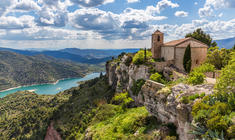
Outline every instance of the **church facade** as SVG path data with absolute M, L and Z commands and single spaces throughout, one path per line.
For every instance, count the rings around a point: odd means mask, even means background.
M 153 57 L 153 58 L 158 59 L 164 58 L 165 61 L 173 61 L 174 64 L 178 69 L 183 70 L 184 70 L 183 64 L 183 60 L 186 47 L 190 44 L 191 50 L 191 57 L 192 63 L 191 67 L 192 69 L 197 66 L 198 66 L 206 60 L 208 45 L 205 44 L 195 39 L 190 37 L 172 41 L 164 43 L 164 34 L 158 30 L 152 34 L 152 45 L 151 49 Z

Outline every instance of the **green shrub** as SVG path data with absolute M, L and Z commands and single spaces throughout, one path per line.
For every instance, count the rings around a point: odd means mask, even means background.
M 183 104 L 188 104 L 189 102 L 189 98 L 187 96 L 183 96 L 180 100 L 180 102 L 185 103 Z
M 210 72 L 214 72 L 215 70 L 215 66 L 209 63 L 205 63 L 193 69 L 193 71 L 195 71 L 201 73 Z
M 200 94 L 199 97 L 202 98 L 205 96 L 205 92 L 204 92 Z
M 183 64 L 185 71 L 189 73 L 191 70 L 191 49 L 190 44 L 189 44 L 186 49 L 184 54 L 183 63 Z
M 135 80 L 131 89 L 134 95 L 138 95 L 138 94 L 140 91 L 142 87 L 145 83 L 145 80 L 143 79 L 138 79 L 136 82 Z
M 129 97 L 128 92 L 124 92 L 126 93 L 119 93 L 114 96 L 111 101 L 112 103 L 118 105 L 122 105 L 123 108 L 128 107 L 128 105 L 129 105 L 133 102 L 135 101 L 133 99 Z
M 187 80 L 189 84 L 197 85 L 198 84 L 202 84 L 204 81 L 205 75 L 203 73 L 199 73 L 199 72 L 194 71 L 190 73 L 189 76 Z
M 207 59 L 206 62 L 211 64 L 215 66 L 215 68 L 220 70 L 221 69 L 225 67 L 231 59 L 230 54 L 232 51 L 228 49 L 222 48 L 223 49 L 219 49 L 219 47 L 211 47 L 208 51 L 207 55 Z
M 167 96 L 170 94 L 171 94 L 171 89 L 169 87 L 165 87 L 160 90 L 156 92 L 158 93 L 156 94 L 163 94 Z
M 235 125 L 230 126 L 227 130 L 227 133 L 229 138 L 234 138 L 235 136 Z
M 177 140 L 176 136 L 167 136 L 162 140 Z
M 234 92 L 235 82 L 234 83 L 235 75 L 235 52 L 231 53 L 231 59 L 227 66 L 226 66 L 222 70 L 220 77 L 219 77 L 215 86 L 215 90 L 214 94 L 208 95 L 206 97 L 204 92 L 199 95 L 200 97 L 204 96 L 202 100 L 200 100 L 195 103 L 194 104 L 192 108 L 192 115 L 195 122 L 196 123 L 200 126 L 204 128 L 205 128 L 205 133 L 200 136 L 200 139 L 204 137 L 209 139 L 213 139 L 215 135 L 220 135 L 222 138 L 224 135 L 225 139 L 235 138 L 234 137 L 235 131 L 233 122 L 235 115 L 234 111 L 235 109 L 235 96 Z
M 145 58 L 145 54 L 144 50 L 141 50 L 137 52 L 133 58 L 133 63 L 137 65 L 139 65 L 143 64 L 147 61 L 151 59 L 152 55 L 151 51 L 146 51 L 146 61 Z
M 160 75 L 160 74 L 156 72 L 157 73 L 155 73 L 150 76 L 150 80 L 152 80 L 156 82 L 158 82 L 163 84 L 166 82 L 162 79 L 162 75 Z

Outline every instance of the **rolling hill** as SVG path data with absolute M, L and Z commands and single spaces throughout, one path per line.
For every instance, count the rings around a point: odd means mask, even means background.
M 38 84 L 43 83 L 54 82 L 59 79 L 75 77 L 81 77 L 90 72 L 95 71 L 102 71 L 101 67 L 93 65 L 85 64 L 80 64 L 67 61 L 63 60 L 55 59 L 55 58 L 42 55 L 29 56 L 7 51 L 0 51 L 0 90 L 6 89 L 17 86 L 24 85 Z

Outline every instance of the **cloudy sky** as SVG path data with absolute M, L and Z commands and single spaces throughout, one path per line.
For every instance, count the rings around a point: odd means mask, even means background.
M 197 28 L 201 28 L 208 33 L 215 39 L 223 39 L 235 36 L 235 0 L 0 0 L 0 47 L 19 48 L 17 49 L 33 48 L 56 49 L 72 47 L 83 48 L 131 48 L 150 47 L 150 35 L 157 29 L 164 32 L 166 41 L 182 38 L 187 33 L 191 32 Z

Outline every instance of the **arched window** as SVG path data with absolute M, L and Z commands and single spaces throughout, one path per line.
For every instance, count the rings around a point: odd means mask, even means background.
M 158 35 L 158 39 L 157 39 L 159 43 L 160 41 L 160 35 Z

